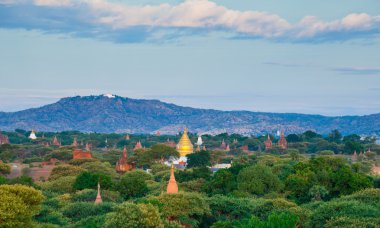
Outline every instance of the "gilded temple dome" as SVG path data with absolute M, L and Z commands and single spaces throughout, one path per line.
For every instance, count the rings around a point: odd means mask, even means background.
M 176 148 L 179 153 L 181 157 L 184 157 L 189 154 L 193 153 L 194 150 L 193 145 L 190 140 L 187 134 L 187 132 L 186 128 L 185 128 L 182 136 Z

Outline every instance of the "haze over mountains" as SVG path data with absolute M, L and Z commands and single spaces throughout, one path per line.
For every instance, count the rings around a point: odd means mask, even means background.
M 322 134 L 327 134 L 332 130 L 337 129 L 344 134 L 380 134 L 380 114 L 361 116 L 328 117 L 319 115 L 296 114 L 290 113 L 273 113 L 242 111 L 221 111 L 209 109 L 200 109 L 180 106 L 155 100 L 147 100 L 126 98 L 118 96 L 100 95 L 98 96 L 80 96 L 64 98 L 55 103 L 36 108 L 15 112 L 0 112 L 0 129 L 5 130 L 23 129 L 27 130 L 34 129 L 38 131 L 55 131 L 76 130 L 88 132 L 120 133 L 124 132 L 133 133 L 151 133 L 158 130 L 163 134 L 176 134 L 186 126 L 192 132 L 216 134 L 223 132 L 245 134 L 257 134 L 274 133 L 278 130 L 284 129 L 287 133 L 300 133 L 310 129 Z

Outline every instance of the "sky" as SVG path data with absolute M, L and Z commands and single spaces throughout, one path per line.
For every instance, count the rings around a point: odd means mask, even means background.
M 240 110 L 318 114 L 331 116 L 350 115 L 362 115 L 380 113 L 380 0 L 331 0 L 327 1 L 305 0 L 268 0 L 184 0 L 4 0 L 0 0 L 0 111 L 16 111 L 52 103 L 63 97 L 109 93 L 132 98 L 156 99 L 184 106 L 225 110 Z

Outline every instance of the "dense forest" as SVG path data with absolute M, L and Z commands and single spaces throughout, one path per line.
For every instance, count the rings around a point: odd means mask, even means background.
M 178 194 L 166 194 L 166 188 L 170 174 L 170 167 L 163 162 L 170 158 L 179 156 L 175 149 L 164 144 L 166 142 L 178 142 L 181 135 L 130 135 L 129 140 L 124 134 L 107 134 L 71 132 L 38 132 L 36 141 L 28 139 L 30 132 L 18 130 L 12 132 L 1 132 L 9 137 L 10 144 L 0 145 L 0 227 L 212 227 L 216 228 L 241 227 L 377 227 L 380 222 L 380 178 L 373 168 L 379 165 L 380 146 L 375 144 L 375 137 L 362 138 L 357 135 L 344 135 L 335 130 L 326 136 L 310 131 L 299 134 L 290 134 L 285 137 L 289 146 L 285 149 L 275 146 L 266 151 L 264 142 L 268 136 L 243 136 L 235 134 L 203 135 L 202 138 L 206 149 L 189 155 L 186 169 L 175 169 L 175 176 L 179 189 Z M 30 174 L 33 167 L 42 166 L 53 158 L 58 161 L 52 169 L 48 179 L 33 179 Z M 115 172 L 115 165 L 122 153 L 124 147 L 128 148 L 128 160 L 136 165 L 136 169 L 125 173 Z M 92 147 L 92 159 L 73 159 L 73 142 L 76 137 L 80 148 L 90 143 Z M 11 166 L 16 163 L 22 165 L 21 175 L 10 178 Z M 99 204 L 94 203 L 97 193 L 98 182 L 100 183 L 103 202 Z M 215 170 L 209 168 L 221 163 L 232 164 L 230 168 Z M 230 146 L 229 151 L 219 149 L 223 140 Z M 191 141 L 195 143 L 199 137 L 195 134 L 189 134 Z M 132 150 L 138 141 L 143 145 L 142 149 Z M 51 145 L 55 136 L 61 145 Z M 278 137 L 271 135 L 271 140 L 276 145 Z

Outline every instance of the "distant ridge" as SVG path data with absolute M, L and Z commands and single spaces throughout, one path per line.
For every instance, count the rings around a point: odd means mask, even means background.
M 300 133 L 310 129 L 322 134 L 327 134 L 332 130 L 337 129 L 345 134 L 380 134 L 380 114 L 361 116 L 328 117 L 319 115 L 315 115 L 288 113 L 275 113 L 240 111 L 222 111 L 210 109 L 200 109 L 188 107 L 184 107 L 155 100 L 131 99 L 109 94 L 96 96 L 79 96 L 64 98 L 55 103 L 36 108 L 15 112 L 0 112 L 0 129 L 5 130 L 23 129 L 27 130 L 34 129 L 41 131 L 58 131 L 75 130 L 87 132 L 121 133 L 125 132 L 132 133 L 151 133 L 158 130 L 164 134 L 176 134 L 186 126 L 190 132 L 196 132 L 214 134 L 224 133 L 257 134 L 273 133 L 282 129 L 289 133 Z

